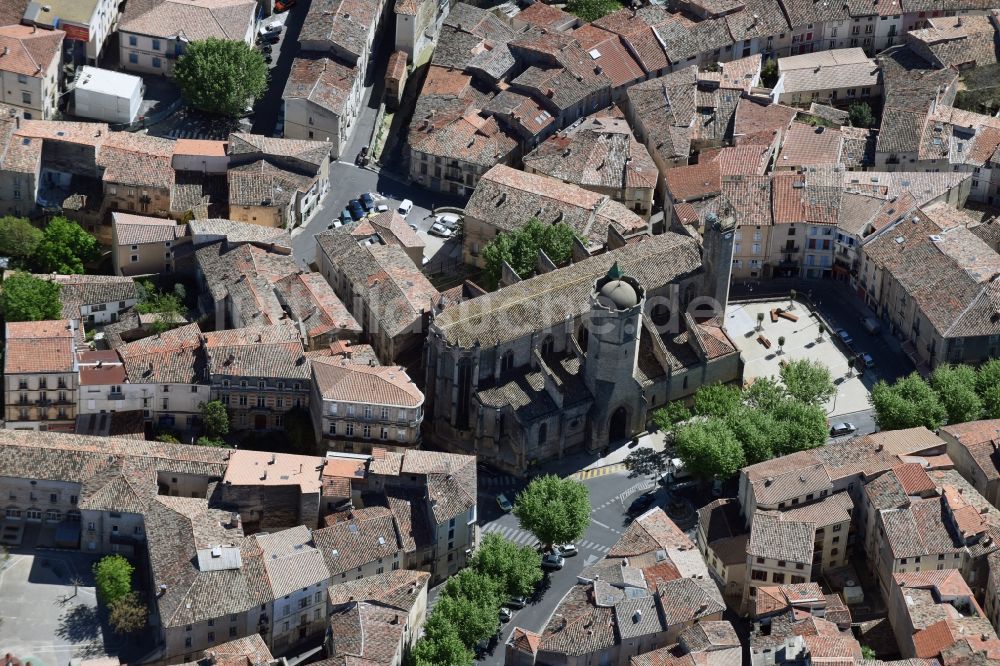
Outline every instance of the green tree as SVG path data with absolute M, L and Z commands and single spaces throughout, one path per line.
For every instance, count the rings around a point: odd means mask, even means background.
M 963 364 L 959 365 L 942 364 L 933 371 L 930 377 L 930 384 L 936 393 L 947 414 L 948 422 L 952 424 L 962 423 L 979 419 L 983 413 L 983 403 L 976 391 L 977 381 L 977 373 L 972 367 Z
M 201 403 L 200 407 L 201 419 L 206 435 L 212 438 L 220 438 L 228 434 L 230 430 L 230 425 L 228 413 L 225 406 L 220 400 L 213 400 Z
M 519 494 L 514 504 L 513 513 L 519 520 L 522 527 L 532 533 L 549 549 L 555 544 L 574 542 L 582 536 L 589 524 L 591 508 L 587 489 L 583 484 L 572 479 L 563 479 L 551 474 L 534 478 L 523 492 Z
M 991 359 L 981 366 L 977 374 L 976 390 L 983 404 L 983 418 L 1000 418 L 1000 359 Z
M 856 102 L 851 104 L 848 110 L 850 123 L 853 127 L 867 128 L 872 126 L 875 121 L 873 112 L 869 104 L 865 102 Z
M 809 359 L 792 360 L 780 368 L 780 376 L 792 398 L 807 404 L 823 404 L 833 396 L 836 390 L 828 368 L 820 363 Z
M 507 596 L 529 596 L 542 578 L 541 555 L 534 549 L 527 546 L 522 547 L 495 533 L 489 533 L 483 537 L 470 565 L 478 571 L 499 581 Z
M 495 288 L 499 282 L 502 272 L 502 263 L 507 262 L 520 277 L 529 277 L 534 273 L 539 250 L 543 251 L 557 265 L 563 264 L 571 258 L 574 235 L 572 228 L 565 224 L 544 224 L 536 218 L 532 218 L 521 228 L 513 232 L 501 234 L 484 246 L 482 254 L 485 265 L 483 280 L 488 288 Z
M 593 22 L 606 15 L 622 9 L 622 5 L 616 0 L 570 0 L 565 7 L 567 11 L 577 16 L 585 22 Z
M 785 400 L 770 413 L 778 427 L 774 432 L 779 436 L 772 443 L 774 455 L 778 456 L 821 446 L 826 442 L 828 433 L 826 415 L 822 407 L 818 405 L 808 404 L 795 400 Z
M 694 397 L 694 413 L 701 416 L 714 416 L 722 418 L 739 407 L 742 401 L 740 390 L 736 386 L 720 384 L 713 384 L 699 388 Z
M 60 298 L 61 286 L 53 281 L 37 278 L 27 273 L 18 272 L 4 279 L 2 286 L 2 302 L 3 314 L 7 321 L 38 321 L 60 319 L 62 308 Z
M 476 645 L 479 641 L 490 637 L 497 631 L 499 624 L 499 612 L 500 604 L 483 603 L 484 599 L 474 599 L 461 595 L 455 596 L 442 591 L 436 602 L 433 614 L 438 614 L 456 628 L 459 637 L 463 644 L 469 647 Z
M 864 644 L 861 648 L 862 658 L 865 660 L 875 660 L 878 658 L 876 652 L 870 647 Z
M 657 450 L 647 447 L 639 447 L 630 452 L 623 461 L 624 466 L 630 473 L 630 478 L 647 475 L 651 476 L 653 481 L 659 479 L 668 468 L 669 458 L 665 451 Z
M 871 393 L 870 402 L 875 412 L 875 420 L 881 430 L 895 430 L 921 426 L 934 430 L 944 424 L 947 414 L 936 393 L 915 371 L 891 385 L 883 381 L 876 383 Z
M 229 445 L 222 439 L 205 436 L 201 436 L 195 441 L 195 445 L 213 448 L 229 448 Z
M 743 393 L 743 398 L 751 408 L 767 412 L 771 411 L 787 398 L 786 390 L 779 382 L 772 377 L 757 377 L 753 382 Z
M 761 85 L 766 88 L 773 88 L 777 82 L 779 77 L 779 71 L 776 58 L 769 58 L 764 60 L 761 69 Z
M 456 627 L 451 624 L 440 614 L 435 609 L 428 617 L 424 627 L 425 635 L 415 644 L 411 654 L 411 659 L 413 666 L 467 666 L 474 660 L 474 655 L 466 646 L 459 635 Z
M 262 97 L 266 89 L 268 80 L 268 68 L 261 53 L 242 41 L 209 38 L 205 40 L 191 42 L 177 62 L 173 70 L 173 76 L 186 102 L 197 109 L 213 114 L 231 117 L 237 117 L 242 114 L 247 105 Z
M 42 237 L 35 249 L 34 256 L 35 264 L 40 272 L 66 274 L 80 274 L 84 273 L 86 263 L 93 261 L 98 257 L 98 245 L 96 239 L 75 222 L 60 216 L 51 219 L 43 231 Z
M 773 448 L 775 442 L 782 441 L 784 437 L 781 427 L 769 413 L 757 409 L 746 407 L 736 410 L 727 416 L 725 423 L 740 444 L 743 450 L 746 464 L 753 464 L 771 459 L 774 455 Z
M 499 613 L 499 609 L 507 598 L 506 589 L 501 581 L 474 568 L 469 567 L 461 570 L 459 573 L 448 578 L 443 593 L 455 598 L 464 597 L 474 602 L 476 605 L 494 609 L 494 616 Z
M 109 615 L 108 622 L 117 634 L 128 634 L 142 630 L 147 624 L 148 611 L 147 607 L 136 592 L 131 591 L 109 603 L 108 607 Z
M 161 432 L 155 435 L 156 441 L 167 443 L 179 443 L 178 438 L 173 434 L 169 432 Z
M 135 309 L 140 313 L 157 315 L 151 326 L 155 333 L 162 333 L 172 328 L 179 322 L 185 321 L 185 310 L 181 300 L 176 293 L 159 291 L 152 283 L 145 281 L 139 283 L 140 299 Z
M 8 257 L 14 260 L 14 264 L 20 267 L 28 267 L 36 249 L 43 237 L 43 232 L 24 218 L 5 216 L 0 218 L 0 256 Z
M 680 400 L 667 403 L 664 407 L 654 411 L 651 416 L 651 420 L 658 430 L 669 431 L 673 430 L 674 426 L 692 417 L 690 411 Z
M 134 568 L 128 560 L 120 555 L 107 555 L 94 564 L 95 581 L 98 594 L 105 604 L 109 605 L 129 594 L 132 590 L 132 576 Z
M 696 477 L 703 480 L 731 478 L 745 463 L 745 456 L 740 443 L 720 418 L 711 418 L 707 420 L 688 424 L 677 431 L 676 450 L 685 467 Z

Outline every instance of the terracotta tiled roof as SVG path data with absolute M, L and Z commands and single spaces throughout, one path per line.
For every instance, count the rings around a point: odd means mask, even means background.
M 330 58 L 307 58 L 299 56 L 294 59 L 282 96 L 285 99 L 299 98 L 308 100 L 338 116 L 343 116 L 348 113 L 348 102 L 355 87 L 360 74 L 358 68 L 346 66 Z
M 361 579 L 332 584 L 328 590 L 328 598 L 331 604 L 336 607 L 354 602 L 364 602 L 375 603 L 408 613 L 416 603 L 421 590 L 425 587 L 430 577 L 429 573 L 404 569 L 399 569 L 365 577 Z
M 44 79 L 54 59 L 59 57 L 62 43 L 66 33 L 61 30 L 41 30 L 25 25 L 16 24 L 0 26 L 0 71 Z
M 174 183 L 174 171 L 171 164 L 174 146 L 173 141 L 138 133 L 124 132 L 113 132 L 108 134 L 101 147 L 96 163 L 105 169 L 102 178 L 105 183 L 129 186 L 144 186 L 161 189 L 169 189 Z
M 789 520 L 783 520 L 781 515 L 757 511 L 753 518 L 747 552 L 751 556 L 790 561 L 809 565 L 812 561 L 815 525 L 809 522 Z
M 736 108 L 733 131 L 736 145 L 747 142 L 761 141 L 752 137 L 764 136 L 763 141 L 769 144 L 775 136 L 783 134 L 790 126 L 797 114 L 797 109 L 777 104 L 762 104 L 746 98 L 741 98 Z
M 350 520 L 346 520 L 313 532 L 314 542 L 324 557 L 333 581 L 343 580 L 341 573 L 348 573 L 357 568 L 381 559 L 392 561 L 400 555 L 403 545 L 398 539 L 394 526 L 392 512 L 387 508 L 376 506 L 352 510 Z
M 180 35 L 191 41 L 213 38 L 242 41 L 253 25 L 256 3 L 251 0 L 163 0 L 162 2 L 141 4 L 129 5 L 120 21 L 119 30 L 125 33 L 134 33 L 167 39 Z
M 644 78 L 644 72 L 641 65 L 623 43 L 620 36 L 591 24 L 585 24 L 573 31 L 572 35 L 594 61 L 596 65 L 600 66 L 611 80 L 613 87 L 627 86 Z
M 668 191 L 672 201 L 691 201 L 721 194 L 721 168 L 718 162 L 712 161 L 705 163 L 678 167 L 668 170 L 665 175 Z
M 324 400 L 365 403 L 363 404 L 400 406 L 411 408 L 422 404 L 424 396 L 401 367 L 391 366 L 371 366 L 354 364 L 331 357 L 313 358 L 312 365 L 314 383 Z
M 165 331 L 124 345 L 119 349 L 130 383 L 196 384 L 204 381 L 205 357 L 202 346 L 200 329 L 196 323 Z
M 179 225 L 176 220 L 135 215 L 119 212 L 111 212 L 117 240 L 119 245 L 137 245 L 142 244 L 172 242 L 184 234 L 184 225 Z
M 42 373 L 63 373 L 73 371 L 75 363 L 75 329 L 70 320 L 51 320 L 49 321 L 17 322 L 7 322 L 4 367 L 5 374 Z
M 308 380 L 310 376 L 309 361 L 304 356 L 302 343 L 295 327 L 288 325 L 273 325 L 269 326 L 255 326 L 202 334 L 208 358 L 208 366 L 212 376 L 232 376 Z
M 336 295 L 329 283 L 319 273 L 309 272 L 298 272 L 281 279 L 274 283 L 274 289 L 289 312 L 293 320 L 301 322 L 309 338 L 330 334 L 343 335 L 360 335 L 363 329 Z
M 227 157 L 227 142 L 215 140 L 179 139 L 174 144 L 174 155 L 213 157 Z
M 364 53 L 369 41 L 369 35 L 377 21 L 381 5 L 371 0 L 317 0 L 311 3 L 299 37 L 301 41 L 313 42 L 317 41 L 333 43 L 339 50 L 359 57 Z

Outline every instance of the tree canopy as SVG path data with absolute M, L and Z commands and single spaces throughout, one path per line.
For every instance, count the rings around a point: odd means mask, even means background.
M 930 385 L 937 394 L 941 403 L 945 410 L 949 423 L 960 423 L 979 419 L 983 412 L 983 403 L 976 391 L 977 381 L 977 374 L 974 368 L 967 365 L 955 365 L 943 364 L 934 369 L 930 377 Z
M 106 556 L 95 563 L 93 568 L 98 596 L 108 605 L 128 595 L 132 590 L 132 576 L 134 568 L 125 557 L 116 554 Z
M 222 116 L 239 117 L 247 105 L 262 97 L 267 88 L 268 69 L 262 54 L 251 46 L 241 41 L 209 38 L 189 43 L 184 54 L 179 58 L 173 70 L 173 77 L 187 103 L 201 111 Z
M 428 616 L 424 626 L 424 636 L 415 644 L 411 654 L 413 666 L 468 666 L 474 659 L 473 653 L 463 642 L 457 628 L 442 614 L 438 613 L 436 607 Z
M 33 254 L 35 265 L 40 272 L 48 273 L 53 272 L 61 274 L 80 274 L 84 273 L 86 263 L 93 261 L 98 257 L 98 245 L 96 239 L 75 222 L 60 216 L 51 219 L 45 228 Z
M 30 263 L 43 236 L 43 232 L 24 218 L 5 216 L 0 218 L 0 256 L 10 257 L 17 267 L 30 267 Z
M 565 7 L 567 11 L 577 16 L 585 22 L 593 22 L 606 15 L 615 12 L 622 8 L 621 3 L 617 0 L 570 0 Z
M 220 400 L 212 400 L 200 404 L 200 409 L 202 425 L 207 436 L 213 438 L 220 438 L 228 434 L 230 429 L 229 417 L 225 406 Z
M 521 228 L 513 232 L 500 234 L 484 246 L 482 254 L 485 265 L 483 282 L 491 289 L 497 287 L 502 273 L 502 264 L 505 260 L 521 278 L 527 278 L 534 274 L 539 250 L 543 251 L 556 265 L 561 265 L 570 260 L 574 235 L 573 229 L 564 223 L 544 224 L 536 218 L 532 218 Z
M 991 359 L 979 368 L 976 381 L 976 390 L 983 403 L 983 418 L 1000 418 L 1000 359 Z
M 875 412 L 875 420 L 881 430 L 894 430 L 922 426 L 935 430 L 944 424 L 947 414 L 937 394 L 915 371 L 892 385 L 880 380 L 872 389 L 870 400 Z
M 708 420 L 689 424 L 678 432 L 676 442 L 676 449 L 686 468 L 693 475 L 701 480 L 725 479 L 734 475 L 745 463 L 745 455 L 740 443 L 722 421 L 715 417 Z
M 803 403 L 812 405 L 823 404 L 833 396 L 836 390 L 828 368 L 816 361 L 808 359 L 791 360 L 780 368 L 780 376 L 786 387 L 791 397 Z
M 483 536 L 471 563 L 472 567 L 486 575 L 491 576 L 500 582 L 502 588 L 508 596 L 529 596 L 542 577 L 541 556 L 535 549 L 527 546 L 519 546 L 494 532 Z
M 668 469 L 669 457 L 665 451 L 657 450 L 647 447 L 640 447 L 631 451 L 623 461 L 624 466 L 630 473 L 630 478 L 648 475 L 652 477 L 654 481 L 660 477 Z
M 667 403 L 664 407 L 654 411 L 651 416 L 651 420 L 658 429 L 666 431 L 672 430 L 674 426 L 692 417 L 690 411 L 680 400 Z
M 17 272 L 4 279 L 2 286 L 2 305 L 4 317 L 8 321 L 38 321 L 60 319 L 62 310 L 60 298 L 61 286 L 53 281 L 37 278 L 27 273 Z
M 723 418 L 731 412 L 738 408 L 742 400 L 740 391 L 736 386 L 720 384 L 715 384 L 701 387 L 694 396 L 694 412 L 701 416 L 712 416 Z
M 535 535 L 538 540 L 548 547 L 558 544 L 574 542 L 582 536 L 589 524 L 591 508 L 587 489 L 581 482 L 571 479 L 564 479 L 552 474 L 534 478 L 518 496 L 514 504 L 513 513 L 519 520 L 522 527 Z
M 850 124 L 855 127 L 864 128 L 871 127 L 875 122 L 874 114 L 869 104 L 865 102 L 854 102 L 848 109 Z
M 776 58 L 768 58 L 764 60 L 761 69 L 761 85 L 767 88 L 773 88 L 777 82 L 779 77 L 779 72 Z
M 136 632 L 146 627 L 148 611 L 137 592 L 131 591 L 116 599 L 108 604 L 108 621 L 117 634 L 127 634 Z
M 136 308 L 139 313 L 157 315 L 151 326 L 156 333 L 161 333 L 173 327 L 179 322 L 185 321 L 185 310 L 181 298 L 176 291 L 172 292 L 160 291 L 149 281 L 138 282 L 140 293 L 140 298 Z

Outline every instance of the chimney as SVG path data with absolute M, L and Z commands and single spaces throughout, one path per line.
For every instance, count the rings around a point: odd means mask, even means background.
M 167 584 L 160 584 L 158 590 L 159 588 L 158 596 L 161 597 L 166 593 L 167 589 Z
M 268 464 L 271 465 L 275 464 L 276 460 L 276 454 L 272 453 L 269 460 Z

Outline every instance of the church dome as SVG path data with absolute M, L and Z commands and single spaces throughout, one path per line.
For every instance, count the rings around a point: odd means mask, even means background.
M 604 284 L 600 289 L 599 296 L 601 301 L 608 301 L 620 310 L 625 310 L 636 306 L 639 300 L 636 291 L 629 283 L 619 279 L 613 279 Z

